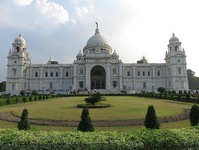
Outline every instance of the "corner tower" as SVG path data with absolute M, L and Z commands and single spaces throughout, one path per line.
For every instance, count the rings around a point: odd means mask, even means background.
M 182 90 L 187 90 L 189 89 L 188 84 L 187 70 L 186 55 L 184 49 L 181 48 L 181 41 L 180 43 L 178 36 L 177 38 L 173 32 L 173 34 L 171 38 L 170 38 L 168 46 L 168 50 L 166 53 L 165 59 L 167 68 L 166 73 L 167 71 L 167 89 L 170 90 L 175 90 L 177 91 Z
M 12 95 L 14 94 L 18 95 L 20 92 L 20 91 L 25 89 L 26 88 L 25 75 L 25 71 L 26 67 L 30 65 L 30 59 L 28 54 L 26 50 L 27 46 L 26 47 L 26 42 L 20 33 L 19 35 L 14 41 L 12 44 L 12 48 L 10 50 L 7 59 L 8 57 L 7 72 L 7 79 L 6 92 L 12 94 Z

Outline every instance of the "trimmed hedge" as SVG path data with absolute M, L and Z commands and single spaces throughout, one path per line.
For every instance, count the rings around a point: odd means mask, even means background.
M 185 129 L 179 129 L 149 130 L 145 129 L 129 132 L 85 132 L 87 133 L 81 132 L 64 132 L 54 131 L 50 132 L 40 131 L 32 131 L 26 132 L 28 131 L 8 130 L 0 130 L 0 149 L 4 149 L 17 150 L 21 149 L 32 150 L 42 149 L 49 150 L 56 150 L 63 149 L 72 150 L 76 149 L 81 150 L 87 149 L 88 150 L 105 150 L 128 149 L 144 150 L 157 149 L 166 149 L 170 150 L 170 149 L 174 150 L 185 149 L 198 149 L 199 145 L 199 125 L 195 128 Z

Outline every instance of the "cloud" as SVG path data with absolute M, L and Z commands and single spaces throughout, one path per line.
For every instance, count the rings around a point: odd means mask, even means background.
M 21 6 L 26 6 L 30 5 L 33 1 L 34 0 L 14 0 L 14 3 Z
M 53 2 L 49 2 L 46 0 L 37 0 L 37 7 L 40 11 L 42 14 L 46 16 L 56 24 L 61 24 L 59 23 L 63 24 L 67 22 L 68 21 L 70 21 L 69 16 L 67 10 L 63 8 L 64 7 L 60 5 Z

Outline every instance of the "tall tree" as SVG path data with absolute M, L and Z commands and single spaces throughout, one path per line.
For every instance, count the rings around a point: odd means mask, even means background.
M 189 88 L 195 90 L 199 90 L 199 77 L 197 77 L 195 76 L 195 72 L 190 69 L 188 69 L 187 72 L 188 78 Z
M 156 114 L 155 110 L 153 105 L 151 105 L 148 107 L 147 114 L 146 115 L 144 124 L 146 128 L 155 129 L 159 129 L 160 127 L 160 125 L 157 117 Z
M 76 130 L 86 132 L 90 131 L 94 131 L 94 128 L 91 122 L 91 120 L 89 116 L 89 112 L 88 108 L 84 108 L 81 115 L 81 120 L 78 126 L 78 129 Z
M 4 81 L 0 83 L 0 92 L 4 92 L 6 89 L 6 81 Z
M 17 126 L 19 130 L 29 130 L 30 128 L 29 120 L 28 117 L 28 113 L 27 109 L 24 109 L 22 113 L 21 119 L 18 123 L 18 126 Z

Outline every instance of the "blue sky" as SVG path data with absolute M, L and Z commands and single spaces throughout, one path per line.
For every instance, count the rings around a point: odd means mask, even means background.
M 115 49 L 124 63 L 135 63 L 144 55 L 150 63 L 163 63 L 169 40 L 173 32 L 180 40 L 186 52 L 188 68 L 196 72 L 196 75 L 199 76 L 198 57 L 199 23 L 198 19 L 199 17 L 198 0 L 168 0 L 166 1 L 160 0 L 78 0 L 1 0 L 0 3 L 0 53 L 0 81 L 6 80 L 6 70 L 8 50 L 12 47 L 12 43 L 17 36 L 21 33 L 27 44 L 27 50 L 31 58 L 32 64 L 40 64 L 47 63 L 50 57 L 58 61 L 63 64 L 72 63 L 76 57 L 77 53 L 85 46 L 87 41 L 94 33 L 96 20 L 99 24 L 99 28 L 101 33 L 112 47 L 112 49 Z

